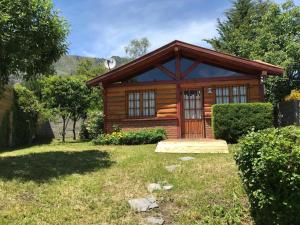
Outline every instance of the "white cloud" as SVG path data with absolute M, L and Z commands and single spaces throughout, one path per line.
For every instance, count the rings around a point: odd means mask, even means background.
M 94 34 L 96 37 L 95 43 L 90 43 L 93 47 L 88 51 L 83 51 L 83 54 L 87 55 L 107 57 L 114 55 L 124 56 L 124 48 L 128 43 L 131 39 L 146 37 L 150 40 L 151 44 L 151 50 L 153 50 L 172 41 L 176 39 L 190 43 L 203 46 L 208 47 L 207 43 L 202 40 L 214 37 L 217 33 L 216 28 L 216 20 L 210 20 L 204 21 L 182 21 L 171 26 L 165 27 L 148 27 L 142 24 L 134 26 L 114 27 L 106 27 L 106 29 L 101 29 L 96 25 L 93 26 Z

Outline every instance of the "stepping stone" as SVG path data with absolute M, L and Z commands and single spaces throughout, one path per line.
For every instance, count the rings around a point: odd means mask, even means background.
M 165 166 L 166 170 L 169 172 L 174 172 L 179 165 L 168 165 L 170 166 Z
M 188 157 L 190 156 L 186 157 L 182 157 L 178 159 L 182 161 L 187 161 L 195 159 L 194 157 Z
M 151 183 L 149 184 L 148 184 L 147 188 L 150 193 L 151 193 L 157 190 L 161 190 L 161 185 L 158 183 Z
M 128 202 L 130 206 L 134 211 L 139 212 L 145 212 L 149 210 L 154 208 L 158 208 L 159 207 L 157 203 L 156 204 L 156 199 L 154 197 L 150 196 L 150 197 L 134 199 L 129 200 Z
M 147 217 L 146 220 L 147 223 L 152 224 L 159 225 L 163 225 L 164 221 L 165 222 L 162 218 L 158 217 Z
M 165 185 L 162 187 L 164 188 L 162 189 L 167 191 L 172 189 L 173 187 L 173 185 Z

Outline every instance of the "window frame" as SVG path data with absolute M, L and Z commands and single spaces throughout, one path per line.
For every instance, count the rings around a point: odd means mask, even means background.
M 229 85 L 223 86 L 217 86 L 213 89 L 215 89 L 215 104 L 222 104 L 237 103 L 235 104 L 244 103 L 248 103 L 249 101 L 249 85 L 245 84 L 241 85 L 233 85 L 227 86 Z M 217 103 L 217 88 L 228 88 L 229 92 L 228 98 L 229 96 L 229 102 L 227 103 Z M 240 89 L 241 87 L 245 87 L 245 95 L 235 95 L 233 93 L 233 88 L 236 88 L 234 87 L 238 87 L 238 90 L 239 94 L 240 94 Z M 241 98 L 243 96 L 247 99 L 246 100 L 245 102 L 240 102 Z M 234 97 L 238 97 L 239 101 L 239 102 L 234 102 L 233 99 Z M 224 96 L 220 96 L 218 97 L 222 97 Z
M 149 89 L 145 90 L 130 90 L 126 91 L 126 116 L 128 119 L 132 119 L 149 118 L 155 118 L 157 114 L 157 95 L 155 90 L 153 89 Z M 153 92 L 154 94 L 154 115 L 145 116 L 144 113 L 144 102 L 143 93 L 147 93 L 148 92 Z M 130 116 L 129 113 L 129 94 L 133 94 L 131 93 L 138 93 L 139 95 L 139 116 Z M 153 100 L 148 98 L 147 100 Z M 147 108 L 151 108 L 153 107 L 149 107 Z

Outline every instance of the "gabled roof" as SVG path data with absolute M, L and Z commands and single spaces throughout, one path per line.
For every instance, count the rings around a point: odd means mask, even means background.
M 146 69 L 156 65 L 162 61 L 167 59 L 175 55 L 175 49 L 184 55 L 192 57 L 196 57 L 202 60 L 210 62 L 214 64 L 229 68 L 249 74 L 258 75 L 264 71 L 265 75 L 283 75 L 284 69 L 280 67 L 267 63 L 257 60 L 251 60 L 212 50 L 183 42 L 176 40 L 155 50 L 124 65 L 110 71 L 102 75 L 96 77 L 88 81 L 87 84 L 90 86 L 96 86 L 103 82 L 108 83 L 112 82 L 116 82 L 128 77 L 132 76 Z

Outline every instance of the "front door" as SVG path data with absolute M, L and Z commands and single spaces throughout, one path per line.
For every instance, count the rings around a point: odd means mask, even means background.
M 183 100 L 182 98 L 183 104 L 183 114 L 182 133 L 184 138 L 205 138 L 204 130 L 203 109 L 203 93 L 202 89 L 192 89 L 190 90 L 183 90 Z

